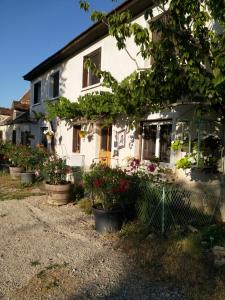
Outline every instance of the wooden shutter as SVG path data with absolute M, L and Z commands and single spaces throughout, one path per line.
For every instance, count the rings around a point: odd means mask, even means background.
M 165 24 L 167 23 L 168 19 L 169 18 L 168 13 L 164 13 L 160 15 L 155 17 L 154 19 L 153 17 L 153 21 L 155 20 L 159 20 Z M 153 31 L 152 32 L 152 42 L 155 43 L 159 42 L 161 38 L 161 32 Z M 155 61 L 153 56 L 151 56 L 150 61 L 151 65 L 154 64 Z
M 4 141 L 3 140 L 3 132 L 4 131 L 0 130 L 0 142 Z
M 80 126 L 73 126 L 73 135 L 72 150 L 75 153 L 80 153 L 80 134 L 79 136 L 81 128 Z

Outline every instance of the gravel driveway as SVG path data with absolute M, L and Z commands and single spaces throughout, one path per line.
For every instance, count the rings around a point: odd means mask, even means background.
M 27 299 L 61 299 L 148 299 L 157 300 L 172 299 L 177 300 L 185 298 L 176 289 L 159 284 L 151 283 L 132 261 L 127 258 L 125 253 L 116 248 L 113 239 L 99 235 L 93 229 L 93 221 L 91 216 L 84 215 L 76 206 L 70 205 L 59 207 L 53 207 L 46 204 L 45 196 L 37 196 L 19 200 L 0 201 L 0 299 Z

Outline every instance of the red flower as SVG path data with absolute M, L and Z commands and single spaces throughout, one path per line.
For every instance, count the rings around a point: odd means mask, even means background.
M 95 181 L 94 179 L 93 186 L 96 188 L 100 188 L 102 186 L 103 182 L 104 181 L 100 179 L 96 179 Z
M 127 191 L 129 187 L 129 182 L 125 179 L 120 179 L 119 186 L 120 184 L 120 191 L 123 192 Z
M 83 181 L 80 181 L 78 185 L 79 187 L 83 188 L 84 186 L 84 185 Z

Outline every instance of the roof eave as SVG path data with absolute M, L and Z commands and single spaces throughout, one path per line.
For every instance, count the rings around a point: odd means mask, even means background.
M 98 39 L 102 38 L 108 34 L 108 29 L 106 25 L 100 22 L 93 25 L 83 32 L 57 52 L 45 60 L 25 75 L 22 77 L 26 80 L 31 81 L 39 76 L 51 68 L 76 54 L 98 40 Z M 128 0 L 110 12 L 108 15 L 110 15 L 116 12 L 120 12 L 129 9 L 132 13 L 134 18 L 149 7 L 154 5 L 155 0 Z

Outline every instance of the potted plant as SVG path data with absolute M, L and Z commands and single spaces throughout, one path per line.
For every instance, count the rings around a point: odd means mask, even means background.
M 24 147 L 26 146 L 20 145 L 16 145 L 9 142 L 8 141 L 5 145 L 5 157 L 7 157 L 9 161 L 10 165 L 9 167 L 10 175 L 12 179 L 17 179 L 19 178 L 21 173 L 24 169 L 24 160 L 23 162 L 24 157 L 23 153 L 24 151 Z
M 4 172 L 9 170 L 9 162 L 7 152 L 8 154 L 7 143 L 8 142 L 1 142 L 0 145 L 0 170 L 4 171 Z
M 68 203 L 71 199 L 71 194 L 72 186 L 71 182 L 67 182 L 66 180 L 67 170 L 66 161 L 54 154 L 54 155 L 49 156 L 47 160 L 43 163 L 42 172 L 43 175 L 45 180 L 45 188 L 47 192 L 48 196 L 48 203 L 54 205 L 63 205 Z
M 98 164 L 93 167 L 91 171 L 84 174 L 84 186 L 86 190 L 90 192 L 93 198 L 93 206 L 92 208 L 95 220 L 95 227 L 98 232 L 103 233 L 115 232 L 121 229 L 124 217 L 124 209 L 126 202 L 130 185 L 129 180 L 129 176 L 125 172 L 118 168 L 114 169 L 104 165 Z
M 50 143 L 51 143 L 52 139 L 53 135 L 54 137 L 54 132 L 52 130 L 48 129 L 43 132 L 47 139 L 47 142 Z
M 84 130 L 80 130 L 79 134 L 80 138 L 85 138 L 88 133 L 88 132 Z
M 31 147 L 25 147 L 23 153 L 23 163 L 25 170 L 26 171 L 21 172 L 21 183 L 26 184 L 32 184 L 35 180 L 35 174 L 38 174 L 41 167 L 49 155 L 49 154 L 45 149 L 40 147 L 36 147 L 35 149 L 29 148 Z

